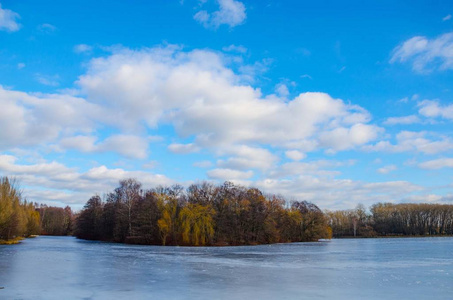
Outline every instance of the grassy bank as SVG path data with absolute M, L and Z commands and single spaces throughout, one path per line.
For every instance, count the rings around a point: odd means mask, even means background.
M 6 240 L 4 240 L 0 239 L 0 245 L 8 245 L 17 244 L 21 242 L 24 238 L 22 237 L 15 237 L 17 238 Z

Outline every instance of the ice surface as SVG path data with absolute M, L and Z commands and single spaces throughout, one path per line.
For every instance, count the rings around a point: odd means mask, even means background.
M 334 240 L 329 242 L 284 244 L 236 247 L 179 247 L 137 246 L 77 240 L 71 237 L 39 237 L 25 240 L 21 245 L 0 246 L 0 288 L 0 299 L 128 299 L 338 299 L 450 299 L 453 292 L 453 238 L 355 239 Z

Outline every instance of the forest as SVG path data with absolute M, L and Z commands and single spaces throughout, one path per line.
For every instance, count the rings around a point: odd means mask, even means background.
M 333 237 L 364 237 L 387 236 L 424 236 L 453 235 L 453 205 L 449 204 L 428 204 L 424 203 L 420 204 L 408 203 L 399 204 L 385 203 L 378 203 L 371 206 L 368 213 L 364 205 L 358 205 L 354 210 L 349 210 L 329 211 L 325 212 L 329 224 L 333 231 Z
M 368 209 L 360 204 L 353 210 L 321 211 L 315 204 L 304 201 L 288 201 L 282 196 L 266 194 L 255 188 L 245 187 L 228 182 L 218 185 L 206 182 L 191 185 L 186 189 L 179 185 L 168 187 L 161 187 L 145 190 L 136 179 L 121 180 L 118 187 L 103 197 L 96 195 L 90 198 L 80 212 L 74 214 L 70 207 L 55 207 L 29 202 L 23 196 L 16 180 L 0 176 L 0 243 L 13 243 L 22 238 L 37 235 L 73 235 L 81 239 L 137 244 L 203 246 L 246 245 L 314 241 L 322 239 L 349 237 L 422 236 L 432 236 L 453 235 L 453 204 L 375 203 Z
M 5 177 L 0 177 L 0 244 L 16 243 L 22 238 L 41 234 L 48 235 L 68 235 L 72 234 L 72 229 L 74 221 L 74 216 L 70 207 L 63 208 L 44 205 L 39 205 L 35 203 L 29 202 L 22 197 L 22 193 L 16 180 Z
M 192 185 L 186 189 L 179 185 L 143 190 L 140 183 L 133 179 L 122 180 L 114 191 L 107 194 L 104 201 L 98 196 L 92 196 L 76 219 L 75 236 L 82 239 L 110 241 L 137 244 L 202 246 L 203 245 L 248 245 L 287 242 L 316 241 L 322 238 L 330 238 L 331 232 L 324 214 L 316 205 L 306 202 L 294 202 L 290 205 L 281 197 L 273 195 L 265 195 L 258 189 L 239 186 L 228 182 L 218 186 L 205 182 Z

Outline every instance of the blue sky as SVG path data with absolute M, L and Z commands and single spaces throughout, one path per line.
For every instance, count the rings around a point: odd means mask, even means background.
M 227 0 L 105 1 L 27 1 L 0 1 L 0 175 L 18 177 L 29 200 L 60 206 L 70 205 L 78 210 L 93 193 L 103 194 L 113 189 L 121 178 L 135 177 L 148 187 L 178 183 L 186 185 L 204 180 L 220 183 L 228 180 L 294 199 L 313 201 L 323 209 L 353 208 L 359 203 L 369 205 L 378 201 L 451 203 L 453 199 L 453 3 L 449 1 L 246 1 Z

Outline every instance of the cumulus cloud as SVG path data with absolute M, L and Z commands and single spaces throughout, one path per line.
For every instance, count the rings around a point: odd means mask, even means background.
M 438 101 L 434 100 L 425 100 L 418 103 L 419 110 L 419 114 L 426 117 L 433 118 L 439 117 L 450 120 L 453 120 L 453 104 L 447 105 L 441 105 Z
M 296 161 L 282 164 L 273 169 L 266 173 L 265 177 L 269 179 L 280 179 L 288 180 L 295 176 L 311 176 L 319 178 L 332 178 L 336 176 L 341 174 L 336 168 L 349 165 L 354 163 L 352 162 L 342 162 L 330 160 L 316 160 L 318 161 L 302 162 L 298 162 Z
M 297 144 L 301 147 L 310 145 L 312 151 L 318 147 L 326 147 L 335 151 L 350 149 L 367 143 L 377 138 L 382 129 L 374 125 L 367 124 L 371 119 L 370 114 L 361 107 L 345 103 L 340 99 L 335 99 L 324 93 L 303 93 L 289 100 L 275 96 L 263 96 L 259 90 L 243 82 L 241 77 L 226 66 L 224 58 L 217 53 L 206 50 L 197 50 L 186 52 L 174 46 L 136 51 L 121 49 L 114 52 L 110 57 L 93 59 L 89 65 L 87 73 L 79 77 L 78 84 L 90 101 L 103 106 L 107 114 L 115 117 L 116 125 L 124 129 L 129 130 L 139 127 L 144 123 L 153 128 L 164 122 L 172 124 L 180 138 L 194 137 L 193 146 L 188 147 L 219 149 L 236 145 L 258 144 L 273 145 L 293 150 L 308 151 L 294 146 Z M 168 149 L 181 152 L 183 147 L 177 144 Z M 341 140 L 334 140 L 338 134 L 342 134 Z
M 430 160 L 419 164 L 418 166 L 423 169 L 434 169 L 449 168 L 453 168 L 453 158 L 439 158 L 441 159 Z
M 134 158 L 143 159 L 147 158 L 148 146 L 148 141 L 141 137 L 137 136 L 120 134 L 121 135 L 114 135 L 109 137 L 99 144 L 100 151 L 113 151 L 125 156 Z
M 3 9 L 0 3 L 0 30 L 3 30 L 12 32 L 17 31 L 19 30 L 21 26 L 16 20 L 20 18 L 19 14 L 8 9 Z
M 228 60 L 218 53 L 207 50 L 197 50 L 186 52 L 175 45 L 134 51 L 126 49 L 115 49 L 111 55 L 91 60 L 86 73 L 76 82 L 80 89 L 76 97 L 63 94 L 33 94 L 7 90 L 0 87 L 0 125 L 8 130 L 0 131 L 0 149 L 8 150 L 16 148 L 51 145 L 57 150 L 74 149 L 85 153 L 110 151 L 129 158 L 145 159 L 148 154 L 149 137 L 142 134 L 163 124 L 172 126 L 176 130 L 175 142 L 167 147 L 172 153 L 191 153 L 205 149 L 218 156 L 216 168 L 243 171 L 251 169 L 263 172 L 274 167 L 280 160 L 280 155 L 271 153 L 270 148 L 282 149 L 290 159 L 299 160 L 308 152 L 323 149 L 334 152 L 359 147 L 376 139 L 382 128 L 369 124 L 371 117 L 367 110 L 322 93 L 303 93 L 289 100 L 275 95 L 264 96 L 259 90 L 244 82 L 241 76 L 227 66 Z M 99 140 L 97 130 L 105 126 L 113 126 L 121 133 Z M 177 140 L 191 138 L 192 143 L 184 144 Z
M 354 208 L 358 203 L 362 203 L 367 206 L 379 202 L 396 202 L 413 193 L 423 191 L 423 188 L 406 181 L 398 181 L 378 182 L 372 183 L 360 181 L 355 181 L 347 179 L 324 178 L 308 175 L 299 175 L 291 178 L 279 179 L 266 178 L 255 183 L 257 187 L 269 192 L 281 194 L 291 199 L 305 200 L 313 202 L 323 209 L 337 209 Z
M 335 152 L 341 150 L 345 150 L 352 149 L 359 145 L 363 145 L 375 140 L 383 129 L 377 126 L 358 123 L 349 128 L 340 127 L 323 133 L 320 136 L 320 145 L 328 149 L 329 152 Z
M 382 174 L 387 174 L 398 169 L 397 168 L 395 165 L 388 165 L 383 167 L 382 167 L 377 170 L 377 172 L 381 173 Z
M 65 149 L 75 149 L 84 152 L 113 152 L 131 158 L 140 159 L 144 159 L 148 156 L 149 140 L 145 137 L 131 135 L 119 134 L 110 136 L 103 140 L 104 141 L 97 142 L 97 137 L 91 136 L 85 136 L 81 135 L 62 138 L 58 143 L 59 147 Z
M 185 144 L 181 144 L 175 143 L 169 145 L 168 148 L 171 152 L 179 154 L 185 154 L 192 153 L 200 151 L 200 148 L 194 144 L 193 143 Z
M 433 39 L 430 39 L 424 36 L 416 36 L 405 41 L 394 49 L 389 63 L 401 62 L 402 63 L 407 62 L 411 63 L 414 71 L 422 73 L 425 72 L 429 72 L 437 69 L 442 70 L 453 69 L 453 31 L 439 36 Z
M 297 150 L 289 150 L 285 152 L 285 156 L 290 159 L 296 161 L 298 161 L 305 158 L 307 156 L 304 153 Z
M 411 203 L 442 203 L 452 203 L 453 201 L 453 194 L 442 195 L 434 194 L 426 194 L 422 195 L 412 195 L 405 198 L 400 202 Z
M 92 152 L 96 150 L 95 142 L 97 141 L 97 137 L 93 136 L 88 136 L 78 135 L 80 136 L 75 136 L 63 138 L 59 141 L 59 146 L 60 146 L 65 149 L 73 149 L 84 152 Z
M 399 124 L 403 125 L 407 125 L 416 123 L 420 123 L 421 121 L 418 116 L 414 115 L 408 115 L 410 116 L 396 117 L 391 117 L 387 118 L 384 122 L 385 125 L 399 125 Z
M 393 144 L 389 141 L 381 141 L 373 145 L 367 145 L 363 147 L 364 150 L 369 151 L 373 151 L 394 152 L 394 153 L 411 151 L 412 152 L 420 152 L 426 154 L 434 154 L 449 151 L 453 149 L 453 141 L 448 137 L 442 136 L 424 131 L 422 132 L 402 131 L 396 135 L 396 143 Z
M 117 185 L 120 180 L 128 178 L 136 178 L 140 180 L 146 188 L 155 187 L 159 185 L 170 185 L 174 182 L 165 176 L 142 171 L 128 171 L 118 168 L 112 169 L 102 166 L 94 167 L 86 171 L 82 172 L 74 168 L 70 168 L 60 163 L 54 161 L 31 164 L 20 163 L 17 157 L 9 155 L 0 155 L 0 173 L 8 174 L 17 178 L 21 183 L 24 188 L 25 196 L 33 201 L 45 203 L 72 205 L 76 205 L 80 207 L 88 200 L 90 196 L 96 193 L 101 195 L 112 190 Z
M 222 149 L 220 153 L 226 154 L 231 157 L 224 160 L 220 160 L 217 162 L 217 166 L 224 168 L 242 170 L 253 169 L 266 170 L 274 166 L 274 164 L 278 162 L 279 158 L 266 149 L 247 146 L 242 145 L 240 146 L 234 146 L 227 149 Z
M 289 95 L 289 91 L 287 86 L 286 85 L 281 83 L 276 86 L 275 90 L 277 94 L 278 95 L 282 97 L 287 97 Z
M 241 171 L 230 169 L 220 168 L 216 168 L 218 169 L 213 169 L 208 171 L 207 174 L 209 178 L 224 181 L 232 181 L 237 180 L 248 179 L 252 177 L 253 175 L 253 171 L 249 170 L 250 171 Z
M 203 25 L 204 27 L 209 28 L 217 29 L 220 25 L 227 25 L 232 28 L 241 24 L 245 21 L 246 17 L 246 10 L 245 6 L 242 2 L 234 0 L 216 0 L 219 10 L 209 13 L 208 11 L 204 10 L 199 11 L 194 15 L 194 19 Z
M 403 181 L 396 181 L 372 183 L 334 178 L 339 172 L 325 170 L 331 168 L 336 168 L 355 163 L 351 161 L 342 162 L 320 160 L 308 163 L 294 162 L 277 167 L 273 176 L 263 178 L 256 181 L 249 181 L 254 174 L 251 170 L 241 171 L 224 168 L 218 168 L 208 171 L 209 178 L 220 181 L 228 180 L 260 188 L 265 192 L 281 194 L 289 199 L 307 200 L 315 203 L 322 208 L 337 209 L 353 208 L 358 202 L 368 205 L 381 201 L 400 201 L 415 192 L 423 191 L 422 187 Z M 127 178 L 138 178 L 143 184 L 146 189 L 160 185 L 170 185 L 175 182 L 163 175 L 140 171 L 128 171 L 118 168 L 112 169 L 102 165 L 94 167 L 82 172 L 75 168 L 70 168 L 60 163 L 54 161 L 50 162 L 44 161 L 32 164 L 21 163 L 18 158 L 10 155 L 0 155 L 0 173 L 5 173 L 18 178 L 25 188 L 25 196 L 34 201 L 56 205 L 70 205 L 80 208 L 90 196 L 96 193 L 102 195 L 117 186 L 119 180 Z
M 350 201 L 371 195 L 373 199 L 378 199 L 378 188 L 386 187 L 385 200 L 405 190 L 418 190 L 415 186 L 405 182 L 388 183 L 377 185 L 334 178 L 341 173 L 337 169 L 353 162 L 300 162 L 312 151 L 324 150 L 332 153 L 345 150 L 373 148 L 393 152 L 415 150 L 433 154 L 440 149 L 448 149 L 453 144 L 445 137 L 435 137 L 427 133 L 399 133 L 396 145 L 375 143 L 383 133 L 383 129 L 371 123 L 371 114 L 361 107 L 320 92 L 307 92 L 288 98 L 281 95 L 265 95 L 227 65 L 229 60 L 219 53 L 207 50 L 184 51 L 176 46 L 136 50 L 117 48 L 107 56 L 93 59 L 88 63 L 86 73 L 80 76 L 76 84 L 80 89 L 77 97 L 60 94 L 30 94 L 0 88 L 0 128 L 12 129 L 0 132 L 0 149 L 51 144 L 63 150 L 72 149 L 87 153 L 112 151 L 124 156 L 141 159 L 147 158 L 150 138 L 143 133 L 163 126 L 171 126 L 177 132 L 167 150 L 174 153 L 190 153 L 203 150 L 215 156 L 216 162 L 197 162 L 195 166 L 212 169 L 207 171 L 208 178 L 219 181 L 231 180 L 264 188 L 268 191 L 308 200 L 325 197 L 324 203 Z M 72 194 L 66 195 L 64 189 L 72 177 L 75 191 L 93 192 L 109 190 L 121 176 L 134 177 L 149 182 L 172 182 L 167 178 L 147 173 L 100 166 L 82 172 L 54 162 L 53 166 L 62 177 L 61 199 L 67 202 L 76 201 Z M 6 174 L 20 175 L 27 185 L 58 189 L 56 176 L 45 172 L 41 174 L 29 174 L 27 169 L 16 161 L 10 161 L 0 169 Z M 120 133 L 98 140 L 98 128 L 112 127 Z M 354 187 L 360 190 L 351 199 L 346 196 Z M 279 165 L 282 154 L 293 161 Z M 400 192 L 395 194 L 389 190 L 393 185 Z M 36 191 L 37 197 L 45 197 L 44 193 Z M 335 188 L 345 188 L 336 193 Z M 46 166 L 53 163 L 42 162 Z
M 408 125 L 412 124 L 419 123 L 433 122 L 435 118 L 440 118 L 448 120 L 453 120 L 453 104 L 447 105 L 443 105 L 437 100 L 427 100 L 418 101 L 416 107 L 418 110 L 418 115 L 411 115 L 399 117 L 390 117 L 385 120 L 382 124 L 389 125 Z M 403 99 L 398 102 L 402 102 L 402 100 L 408 101 L 408 97 Z
M 50 94 L 31 94 L 15 91 L 7 90 L 0 86 L 0 128 L 5 129 L 0 131 L 0 150 L 11 149 L 16 147 L 41 145 L 46 143 L 53 142 L 62 136 L 76 133 L 91 132 L 95 127 L 96 116 L 102 116 L 100 108 L 93 104 L 89 103 L 84 99 L 66 95 Z

